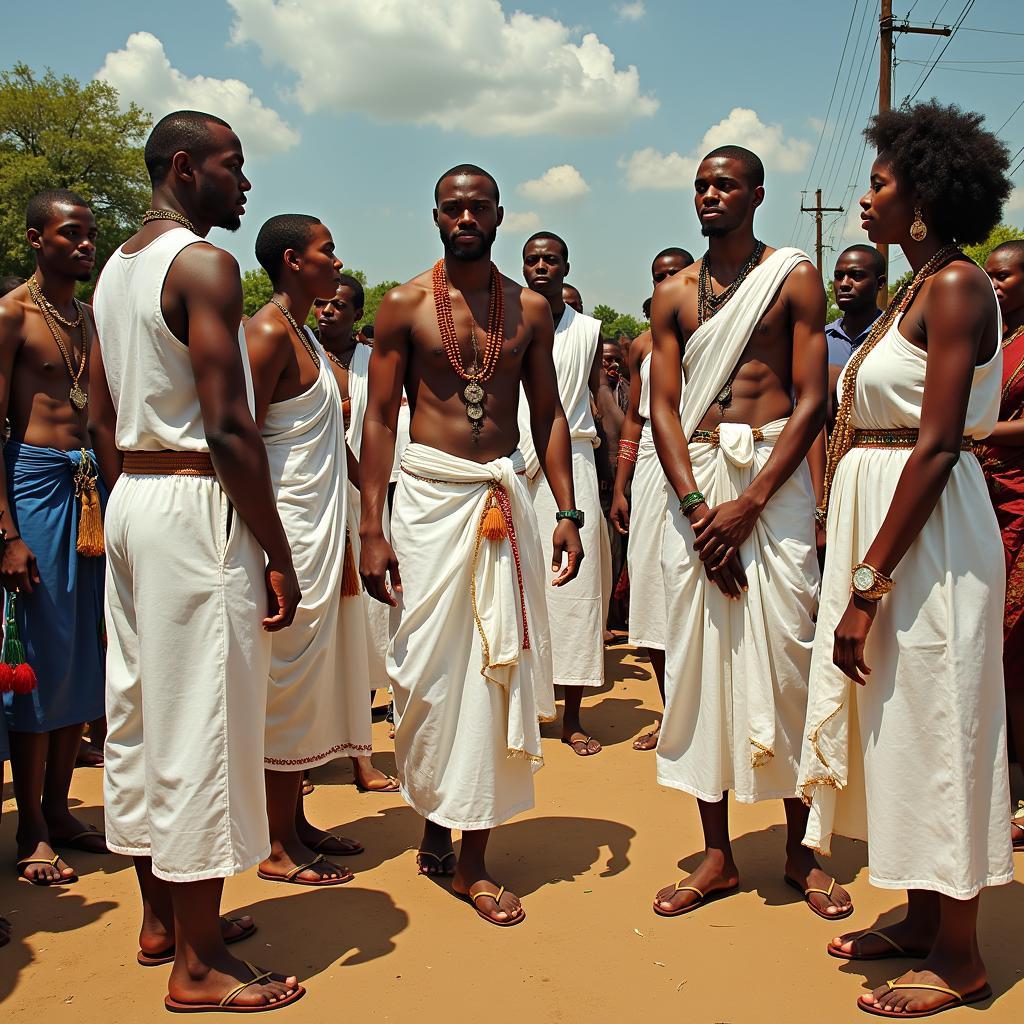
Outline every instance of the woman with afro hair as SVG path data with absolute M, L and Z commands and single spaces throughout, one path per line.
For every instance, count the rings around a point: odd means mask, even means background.
M 931 101 L 874 117 L 865 133 L 878 152 L 861 205 L 863 226 L 871 242 L 901 246 L 913 273 L 844 370 L 825 486 L 828 543 L 812 664 L 801 786 L 812 808 L 805 844 L 828 853 L 833 830 L 867 840 L 870 882 L 881 888 L 908 890 L 906 915 L 892 926 L 836 937 L 828 946 L 829 955 L 846 960 L 912 959 L 917 966 L 857 1002 L 869 1014 L 904 1019 L 931 1014 L 991 997 L 977 939 L 979 891 L 1013 879 L 1001 649 L 1005 566 L 1001 539 L 975 446 L 993 430 L 999 410 L 1001 378 L 1000 315 L 990 280 L 957 246 L 982 241 L 998 221 L 1010 187 L 1008 152 L 977 115 Z

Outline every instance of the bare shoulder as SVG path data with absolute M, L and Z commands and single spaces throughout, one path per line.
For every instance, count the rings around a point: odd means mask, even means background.
M 239 266 L 235 258 L 225 250 L 204 241 L 191 244 L 183 249 L 173 263 L 171 273 L 179 280 L 185 279 L 191 290 L 224 295 L 224 288 L 241 289 Z
M 635 362 L 639 366 L 645 356 L 653 350 L 653 336 L 650 330 L 646 330 L 637 336 L 631 343 L 629 347 L 629 362 Z
M 432 294 L 432 283 L 431 270 L 423 272 L 410 280 L 389 290 L 382 299 L 380 309 L 393 316 L 411 313 Z
M 0 340 L 6 342 L 15 341 L 20 342 L 24 330 L 26 307 L 27 289 L 26 285 L 21 285 L 0 299 Z
M 512 296 L 518 300 L 527 318 L 532 319 L 539 317 L 543 319 L 545 315 L 550 319 L 550 306 L 547 300 L 539 294 L 510 279 L 503 276 L 507 293 L 511 292 Z
M 260 309 L 244 322 L 244 328 L 247 344 L 275 344 L 287 338 L 290 327 L 280 315 L 275 316 L 270 312 L 269 304 Z
M 951 298 L 983 297 L 994 302 L 994 295 L 990 279 L 983 269 L 969 259 L 962 259 L 948 264 L 933 275 L 928 286 L 934 297 Z
M 676 274 L 662 281 L 655 289 L 654 298 L 661 307 L 667 301 L 671 307 L 677 307 L 690 292 L 697 286 L 702 260 L 685 268 Z

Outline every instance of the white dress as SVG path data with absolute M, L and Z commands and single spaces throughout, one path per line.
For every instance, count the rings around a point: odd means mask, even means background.
M 629 642 L 634 646 L 664 650 L 666 634 L 666 598 L 661 558 L 664 527 L 669 505 L 668 484 L 654 445 L 650 417 L 650 372 L 651 356 L 649 352 L 640 365 L 641 394 L 638 412 L 644 421 L 631 488 L 630 519 L 627 554 L 630 589 Z
M 828 546 L 810 680 L 807 728 L 801 766 L 801 787 L 813 803 L 805 844 L 828 853 L 832 831 L 867 839 L 870 881 L 878 887 L 925 889 L 966 900 L 983 887 L 1012 881 L 1003 675 L 1001 658 L 1005 572 L 1001 538 L 977 456 L 963 452 L 930 517 L 893 573 L 895 588 L 882 599 L 866 643 L 865 660 L 871 671 L 864 687 L 854 684 L 832 664 L 834 631 L 849 602 L 851 566 L 861 561 L 881 526 L 912 449 L 854 447 L 839 464 L 832 487 L 827 528 Z M 852 414 L 853 427 L 871 430 L 920 428 L 928 353 L 907 341 L 895 324 L 864 360 L 858 372 Z M 971 439 L 987 437 L 997 421 L 1001 386 L 1001 349 L 975 372 L 964 431 Z

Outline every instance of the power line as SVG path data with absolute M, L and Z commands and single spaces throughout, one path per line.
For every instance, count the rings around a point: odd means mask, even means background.
M 935 63 L 942 58 L 963 22 L 975 4 L 976 0 L 967 0 L 960 15 L 954 24 L 951 33 L 947 39 L 935 62 L 932 66 L 925 74 L 912 95 L 908 96 L 907 103 L 911 103 L 916 97 L 927 81 L 934 69 Z
M 903 60 L 898 63 L 925 66 L 930 66 L 929 74 L 938 66 L 939 70 L 953 72 L 979 74 L 993 76 L 1000 76 L 1019 77 L 1024 76 L 1024 72 L 1004 71 L 996 71 L 967 68 L 962 68 L 947 66 L 944 62 L 940 64 L 937 62 L 930 65 L 926 61 L 908 60 Z M 906 100 L 909 104 L 910 99 Z
M 1003 131 L 1013 118 L 1024 106 L 1024 98 L 1021 101 L 1010 115 L 996 131 L 996 135 Z
M 988 34 L 995 34 L 1003 36 L 1007 36 L 1024 37 L 1024 32 L 1018 32 L 1002 30 L 997 30 L 967 27 L 962 27 L 960 31 Z

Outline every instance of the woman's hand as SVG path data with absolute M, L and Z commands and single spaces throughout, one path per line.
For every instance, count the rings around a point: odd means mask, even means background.
M 851 679 L 860 685 L 866 685 L 866 677 L 872 672 L 864 660 L 865 643 L 877 610 L 877 602 L 867 600 L 856 595 L 851 595 L 849 604 L 835 631 L 833 659 L 834 664 Z

